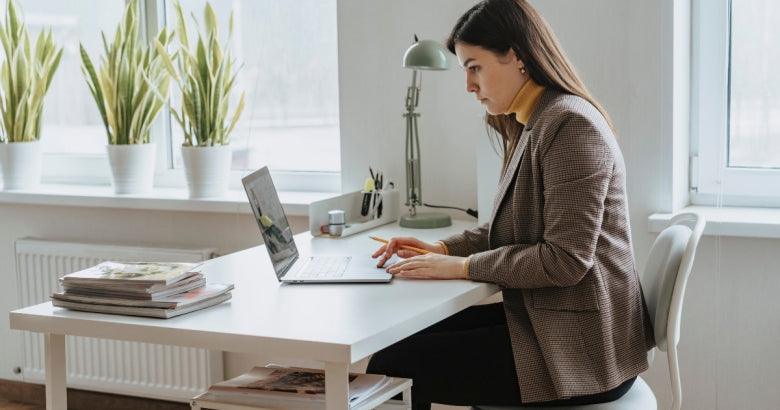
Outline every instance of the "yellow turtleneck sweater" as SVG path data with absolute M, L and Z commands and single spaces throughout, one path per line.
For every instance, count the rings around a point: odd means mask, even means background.
M 506 114 L 516 113 L 516 121 L 525 125 L 528 121 L 533 113 L 535 108 L 545 89 L 544 87 L 536 83 L 530 78 L 523 84 L 505 113 Z

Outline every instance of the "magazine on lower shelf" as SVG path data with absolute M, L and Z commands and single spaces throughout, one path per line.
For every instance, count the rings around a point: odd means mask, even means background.
M 291 403 L 298 402 L 301 408 L 307 407 L 304 402 L 312 404 L 325 403 L 325 371 L 314 369 L 290 368 L 280 367 L 255 367 L 248 372 L 232 379 L 214 384 L 209 388 L 208 393 L 210 399 L 222 399 L 227 401 L 231 399 L 239 399 L 243 403 L 249 403 L 268 406 L 272 408 L 298 408 Z M 383 375 L 349 373 L 349 398 L 351 407 L 356 406 L 390 383 L 393 379 Z
M 168 301 L 175 304 L 171 307 L 153 307 L 95 303 L 96 302 L 75 302 L 70 295 L 52 295 L 52 304 L 58 307 L 91 312 L 163 318 L 170 318 L 219 304 L 230 299 L 232 295 L 230 291 L 234 288 L 232 284 L 226 285 L 210 284 L 201 288 L 171 297 Z

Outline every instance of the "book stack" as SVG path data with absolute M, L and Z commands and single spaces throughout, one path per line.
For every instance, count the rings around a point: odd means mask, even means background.
M 312 369 L 279 367 L 272 365 L 268 367 L 255 367 L 250 371 L 235 378 L 214 384 L 203 394 L 193 399 L 194 408 L 223 408 L 219 404 L 227 405 L 231 408 L 298 409 L 304 410 L 313 409 L 323 409 L 325 405 L 325 375 L 322 370 Z M 352 409 L 365 407 L 370 402 L 382 396 L 388 398 L 412 386 L 407 379 L 396 379 L 382 375 L 349 373 L 349 402 Z
M 109 262 L 101 263 L 90 268 L 63 276 L 59 280 L 64 292 L 56 292 L 51 295 L 53 305 L 69 309 L 103 313 L 165 318 L 169 318 L 218 304 L 231 298 L 232 284 L 207 284 L 204 275 L 197 270 L 200 264 L 193 263 L 155 263 L 149 262 L 129 263 Z

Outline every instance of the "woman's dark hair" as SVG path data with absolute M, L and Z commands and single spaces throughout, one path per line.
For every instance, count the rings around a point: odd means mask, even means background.
M 538 12 L 525 0 L 483 0 L 460 17 L 447 40 L 447 48 L 454 53 L 456 43 L 478 46 L 502 56 L 512 50 L 523 63 L 530 78 L 541 86 L 561 92 L 576 95 L 588 101 L 601 112 L 610 126 L 614 129 L 611 119 L 604 108 L 592 96 L 578 76 L 574 68 L 565 55 L 550 27 Z M 515 119 L 514 114 L 506 115 L 496 115 L 486 114 L 486 124 L 500 135 L 503 158 L 502 174 L 504 173 L 523 128 Z

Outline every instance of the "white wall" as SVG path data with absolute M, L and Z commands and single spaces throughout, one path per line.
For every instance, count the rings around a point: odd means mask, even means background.
M 405 182 L 404 163 L 405 121 L 402 115 L 405 110 L 404 99 L 413 71 L 402 68 L 402 54 L 412 44 L 414 32 L 422 39 L 433 39 L 443 42 L 460 14 L 475 2 L 471 0 L 406 0 L 392 1 L 338 0 L 339 38 L 340 119 L 342 144 L 342 186 L 344 190 L 360 189 L 370 167 L 381 169 L 398 182 Z M 473 96 L 466 95 L 463 73 L 454 57 L 449 71 L 423 71 L 422 86 L 418 110 L 422 115 L 419 120 L 423 197 L 426 202 L 466 207 L 476 207 L 475 143 L 484 137 L 484 127 L 480 119 L 483 112 Z
M 607 0 L 535 0 L 535 4 L 548 19 L 587 84 L 610 112 L 620 133 L 620 141 L 628 168 L 628 188 L 634 244 L 640 268 L 655 235 L 647 232 L 647 215 L 673 209 L 681 203 L 680 183 L 674 183 L 673 167 L 678 166 L 685 144 L 673 138 L 675 102 L 671 79 L 674 68 L 671 30 L 674 25 L 673 1 Z M 774 295 L 780 284 L 776 257 L 779 241 L 707 237 L 701 244 L 686 300 L 680 351 L 685 409 L 767 409 L 779 407 L 780 391 L 774 387 L 780 376 L 780 354 L 775 343 L 780 339 L 780 299 Z M 401 68 L 401 57 L 415 31 L 420 37 L 443 40 L 459 15 L 475 2 L 471 0 L 339 0 L 340 86 L 342 139 L 343 189 L 358 189 L 371 166 L 403 179 L 404 96 L 412 72 Z M 0 296 L 0 313 L 18 306 L 10 241 L 25 236 L 61 239 L 97 240 L 136 244 L 215 246 L 223 253 L 252 246 L 260 242 L 250 216 L 167 212 L 124 211 L 46 206 L 4 206 L 0 206 Z M 447 72 L 425 73 L 420 104 L 424 191 L 426 201 L 473 208 L 478 202 L 476 152 L 489 152 L 480 107 L 464 90 L 463 74 L 458 67 Z M 0 378 L 15 378 L 10 369 L 19 359 L 19 347 L 7 325 L 7 315 L 0 316 Z M 645 375 L 665 409 L 670 403 L 664 355 L 657 355 L 654 367 Z M 226 356 L 227 374 L 234 374 L 252 363 L 243 356 Z M 480 195 L 485 196 L 493 182 L 488 165 L 480 171 Z M 303 220 L 295 220 L 296 232 L 307 229 Z

